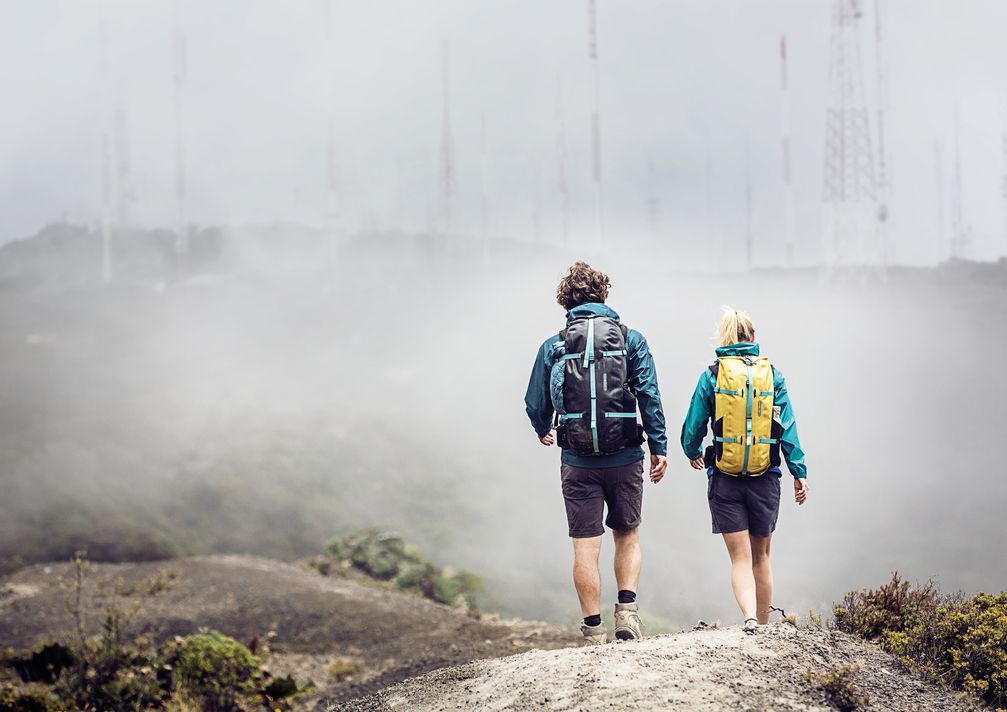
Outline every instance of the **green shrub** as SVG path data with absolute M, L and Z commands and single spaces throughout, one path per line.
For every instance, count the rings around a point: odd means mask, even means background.
M 804 674 L 804 679 L 822 692 L 827 703 L 843 712 L 854 712 L 858 710 L 868 708 L 870 701 L 869 696 L 859 690 L 852 680 L 852 676 L 860 669 L 857 665 L 832 668 L 824 673 L 818 673 L 811 671 Z
M 400 590 L 413 591 L 438 602 L 450 605 L 463 604 L 471 611 L 477 610 L 477 594 L 484 590 L 484 584 L 478 576 L 466 571 L 453 572 L 447 569 L 441 569 L 424 559 L 419 550 L 399 536 L 368 529 L 341 539 L 334 539 L 326 544 L 325 554 L 311 560 L 310 565 L 325 576 L 342 571 L 347 565 L 380 581 L 393 582 Z
M 912 587 L 895 573 L 891 581 L 880 589 L 849 593 L 834 609 L 834 623 L 840 630 L 878 641 L 884 649 L 896 655 L 907 666 L 920 672 L 929 678 L 973 694 L 997 708 L 1007 707 L 1007 593 L 991 594 L 980 593 L 968 599 L 959 594 L 941 595 L 932 583 L 920 587 Z
M 124 639 L 126 621 L 122 613 L 115 609 L 107 609 L 99 637 L 86 641 L 84 650 L 77 653 L 78 663 L 65 668 L 53 686 L 53 692 L 63 700 L 72 701 L 81 709 L 108 712 L 131 712 L 159 707 L 165 694 L 157 677 L 156 665 L 152 657 Z
M 4 666 L 12 668 L 24 682 L 37 682 L 52 683 L 59 677 L 63 670 L 76 664 L 76 657 L 71 649 L 59 643 L 49 643 L 35 650 L 27 652 L 7 652 L 2 657 L 2 662 Z
M 68 708 L 56 697 L 44 688 L 34 686 L 20 689 L 10 685 L 0 685 L 0 712 L 68 712 Z
M 254 692 L 261 675 L 260 661 L 243 644 L 214 630 L 186 637 L 178 641 L 171 652 L 176 685 L 200 700 L 205 710 L 212 712 L 221 712 L 239 709 L 238 701 L 242 696 Z

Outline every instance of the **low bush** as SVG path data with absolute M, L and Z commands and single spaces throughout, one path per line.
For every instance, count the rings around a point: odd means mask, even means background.
M 374 529 L 367 529 L 344 538 L 333 539 L 326 546 L 324 554 L 312 560 L 311 565 L 323 575 L 334 575 L 352 568 L 376 580 L 393 584 L 399 589 L 414 592 L 441 603 L 449 605 L 463 605 L 471 611 L 477 611 L 477 594 L 484 590 L 483 581 L 471 572 L 438 568 L 424 558 L 419 550 L 399 536 Z
M 0 712 L 69 712 L 69 708 L 45 688 L 34 686 L 19 688 L 9 685 L 0 684 Z
M 980 593 L 971 597 L 941 594 L 932 583 L 913 587 L 895 572 L 891 581 L 878 589 L 849 593 L 834 608 L 834 624 L 840 630 L 878 641 L 883 648 L 897 656 L 904 664 L 929 678 L 975 695 L 996 708 L 1007 708 L 1007 593 L 991 594 Z
M 230 711 L 239 708 L 239 699 L 253 693 L 258 689 L 262 676 L 261 661 L 256 658 L 247 647 L 235 640 L 217 631 L 209 631 L 177 640 L 168 653 L 176 685 L 201 701 L 206 712 Z
M 868 708 L 870 704 L 869 696 L 859 690 L 852 680 L 852 676 L 860 669 L 853 665 L 832 668 L 824 673 L 819 673 L 811 671 L 805 673 L 804 678 L 808 683 L 813 685 L 821 691 L 827 703 L 843 712 L 852 712 Z

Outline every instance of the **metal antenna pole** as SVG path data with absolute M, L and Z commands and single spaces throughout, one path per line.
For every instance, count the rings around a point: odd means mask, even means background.
M 968 230 L 965 224 L 963 198 L 963 184 L 961 166 L 961 151 L 959 106 L 956 102 L 954 110 L 954 146 L 955 150 L 954 165 L 954 173 L 952 189 L 952 218 L 951 257 L 958 259 L 966 259 L 968 251 Z
M 558 190 L 560 195 L 562 216 L 562 243 L 565 248 L 568 244 L 569 217 L 570 207 L 570 197 L 567 177 L 566 130 L 563 109 L 562 79 L 557 76 L 556 99 L 556 149 Z
M 604 245 L 604 240 L 602 173 L 601 119 L 600 106 L 600 74 L 597 25 L 596 0 L 589 0 L 589 55 L 592 67 L 594 104 L 591 120 L 592 137 L 593 175 L 596 191 L 596 199 L 598 234 L 598 245 L 600 249 Z
M 455 184 L 453 147 L 450 110 L 450 59 L 448 43 L 445 39 L 442 44 L 442 124 L 441 147 L 441 180 L 443 219 L 443 236 L 447 237 L 451 234 L 452 226 L 452 206 Z
M 786 262 L 789 267 L 793 266 L 795 248 L 794 241 L 794 218 L 791 154 L 791 112 L 789 90 L 787 40 L 786 36 L 782 36 L 780 40 L 782 117 L 783 124 L 782 139 L 782 157 L 784 192 L 784 222 Z
M 102 195 L 100 219 L 101 243 L 101 266 L 102 282 L 108 284 L 111 280 L 111 226 L 114 196 L 110 128 L 112 117 L 108 115 L 111 104 L 108 53 L 108 34 L 103 8 L 99 5 L 99 47 L 101 84 L 102 116 L 100 140 L 101 176 Z
M 935 173 L 937 213 L 937 232 L 938 260 L 942 254 L 946 246 L 945 225 L 945 200 L 944 189 L 945 185 L 943 161 L 943 148 L 940 140 L 935 138 L 934 143 Z
M 883 265 L 887 263 L 888 251 L 886 228 L 889 212 L 889 168 L 886 147 L 886 118 L 888 103 L 888 87 L 886 61 L 883 44 L 882 23 L 885 0 L 875 0 L 875 63 L 876 73 L 878 150 L 877 196 L 878 242 L 877 248 Z
M 481 194 L 480 207 L 480 235 L 484 263 L 488 262 L 489 253 L 488 234 L 488 181 L 487 140 L 486 119 L 485 112 L 482 112 L 480 118 L 480 190 Z
M 175 157 L 175 184 L 177 215 L 175 248 L 176 256 L 184 256 L 188 251 L 187 219 L 186 208 L 186 185 L 185 152 L 183 121 L 183 92 L 187 69 L 187 55 L 186 40 L 181 28 L 181 19 L 180 0 L 174 0 L 174 33 L 173 42 L 174 64 L 173 70 L 174 90 L 174 112 L 176 136 Z

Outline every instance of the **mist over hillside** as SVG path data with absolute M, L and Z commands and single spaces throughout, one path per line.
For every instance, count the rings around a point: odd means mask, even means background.
M 556 281 L 575 255 L 555 248 L 496 241 L 487 262 L 479 249 L 402 235 L 332 244 L 291 228 L 206 232 L 207 252 L 184 267 L 156 260 L 157 234 L 133 236 L 136 259 L 108 287 L 96 283 L 86 230 L 41 236 L 0 249 L 0 559 L 56 560 L 86 541 L 95 559 L 152 558 L 204 552 L 250 552 L 292 560 L 315 552 L 328 537 L 371 525 L 399 530 L 433 558 L 477 571 L 488 581 L 490 609 L 563 622 L 577 616 L 555 449 L 541 447 L 527 423 L 521 400 L 537 346 L 564 323 L 554 297 Z M 741 273 L 723 277 L 676 272 L 675 265 L 627 254 L 591 260 L 613 278 L 610 304 L 647 338 L 655 355 L 672 445 L 668 477 L 645 490 L 640 599 L 652 616 L 673 625 L 735 615 L 722 541 L 710 535 L 705 477 L 689 468 L 677 445 L 678 430 L 696 379 L 712 358 L 712 336 L 721 303 L 750 311 L 765 353 L 786 374 L 809 464 L 810 501 L 801 509 L 785 496 L 774 546 L 778 604 L 787 609 L 823 608 L 846 590 L 869 585 L 897 567 L 909 578 L 937 578 L 945 589 L 1002 589 L 1007 563 L 985 544 L 1007 534 L 1000 511 L 1007 485 L 988 453 L 999 439 L 1001 403 L 1007 398 L 1007 375 L 994 363 L 1006 340 L 1007 276 L 1004 263 L 889 272 L 887 280 L 822 279 L 815 271 Z M 604 598 L 615 597 L 609 572 Z

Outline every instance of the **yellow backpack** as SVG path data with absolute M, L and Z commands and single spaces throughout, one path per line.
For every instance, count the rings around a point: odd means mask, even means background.
M 778 437 L 774 437 L 774 379 L 772 366 L 767 357 L 725 356 L 710 368 L 716 377 L 713 432 L 714 438 L 715 466 L 719 471 L 732 476 L 755 476 L 764 474 L 772 463 L 772 459 L 779 460 Z

